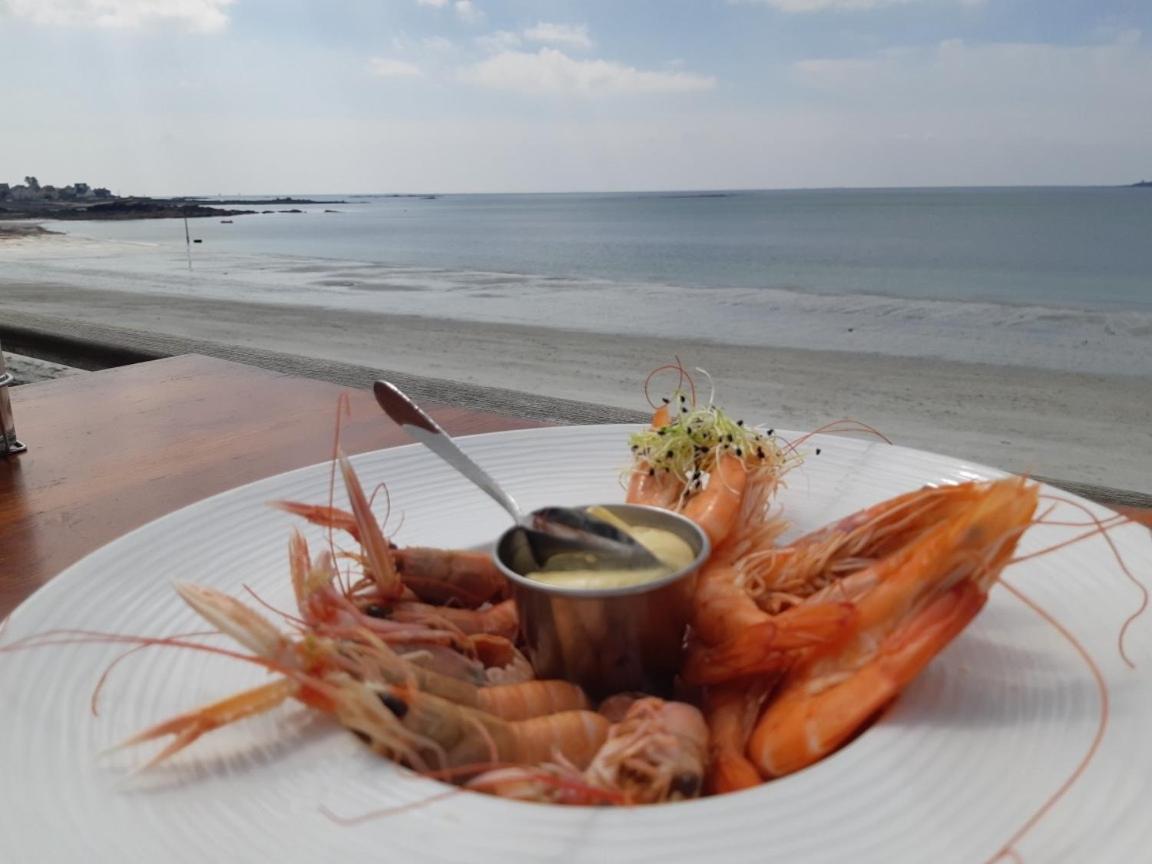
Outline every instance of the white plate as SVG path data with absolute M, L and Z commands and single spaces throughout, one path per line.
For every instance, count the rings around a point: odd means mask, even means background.
M 213 733 L 158 770 L 124 778 L 148 754 L 130 751 L 97 760 L 99 751 L 152 723 L 260 680 L 264 673 L 237 662 L 175 649 L 149 649 L 126 660 L 112 675 L 96 719 L 88 711 L 93 684 L 120 646 L 82 645 L 0 655 L 0 859 L 6 862 L 151 861 L 488 861 L 495 862 L 844 861 L 987 862 L 1069 777 L 1090 747 L 1102 715 L 1098 688 L 1083 658 L 1057 630 L 1001 588 L 980 616 L 924 673 L 880 722 L 842 751 L 808 770 L 748 792 L 683 804 L 631 809 L 563 809 L 460 794 L 349 828 L 334 823 L 321 808 L 349 816 L 422 799 L 445 788 L 370 756 L 351 734 L 295 705 Z M 261 481 L 185 508 L 117 540 L 68 569 L 13 613 L 0 642 L 61 626 L 156 636 L 202 627 L 171 591 L 172 580 L 191 580 L 239 593 L 246 584 L 275 606 L 291 608 L 285 549 L 292 518 L 261 505 L 276 498 L 325 501 L 329 467 L 320 465 Z M 1106 677 L 1112 712 L 1102 743 L 1080 780 L 1015 847 L 1022 861 L 1136 861 L 1152 857 L 1147 787 L 1152 774 L 1152 647 L 1145 619 L 1132 628 L 1126 645 L 1138 668 L 1125 668 L 1117 651 L 1117 633 L 1141 599 L 1098 537 L 1009 569 L 1007 579 L 1052 612 L 1087 647 Z M 880 444 L 820 436 L 780 499 L 800 531 L 926 483 L 986 477 L 998 472 L 949 458 Z M 620 499 L 619 471 L 625 460 L 625 427 L 579 427 L 505 433 L 467 438 L 464 446 L 528 506 Z M 400 542 L 464 546 L 491 540 L 506 523 L 500 510 L 420 447 L 412 446 L 367 454 L 353 460 L 368 486 L 387 482 Z M 1147 576 L 1152 544 L 1145 529 L 1126 525 L 1111 536 L 1136 573 Z M 1025 535 L 1023 549 L 1037 549 L 1076 532 L 1044 526 Z M 1083 519 L 1072 507 L 1060 508 L 1066 518 Z

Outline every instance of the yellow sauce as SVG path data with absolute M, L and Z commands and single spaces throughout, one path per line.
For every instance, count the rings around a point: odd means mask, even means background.
M 604 589 L 626 587 L 657 580 L 686 567 L 694 560 L 695 554 L 688 542 L 672 532 L 644 526 L 633 526 L 598 508 L 594 508 L 593 514 L 612 523 L 630 535 L 658 559 L 662 566 L 633 569 L 598 569 L 596 555 L 589 553 L 561 553 L 550 558 L 543 570 L 526 574 L 530 578 L 558 586 L 582 589 Z

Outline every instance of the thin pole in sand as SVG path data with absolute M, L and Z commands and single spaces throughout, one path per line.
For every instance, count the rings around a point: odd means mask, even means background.
M 188 268 L 189 272 L 192 272 L 192 263 L 190 245 L 190 236 L 186 212 L 184 215 L 184 223 L 186 242 L 186 247 Z

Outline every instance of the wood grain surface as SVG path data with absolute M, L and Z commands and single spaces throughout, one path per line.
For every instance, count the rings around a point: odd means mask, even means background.
M 0 459 L 0 620 L 31 593 L 73 562 L 126 532 L 192 502 L 242 484 L 330 458 L 338 399 L 343 392 L 350 398 L 351 414 L 344 423 L 343 448 L 352 454 L 411 442 L 379 409 L 371 393 L 194 354 L 190 354 L 11 389 L 11 395 L 19 436 L 30 448 L 24 455 Z M 541 426 L 539 421 L 429 403 L 431 414 L 451 433 L 460 435 Z M 1127 515 L 1152 527 L 1152 509 L 1119 507 Z
M 62 569 L 115 538 L 168 512 L 235 486 L 328 459 L 331 455 L 338 397 L 348 393 L 352 413 L 344 422 L 342 447 L 352 454 L 411 442 L 381 411 L 370 393 L 199 355 L 183 355 L 11 389 L 18 436 L 30 448 L 24 455 L 0 459 L 0 619 Z M 541 426 L 535 421 L 430 403 L 430 413 L 452 434 L 460 435 Z

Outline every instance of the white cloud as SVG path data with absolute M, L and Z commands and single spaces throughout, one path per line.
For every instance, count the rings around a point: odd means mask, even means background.
M 437 52 L 441 52 L 453 50 L 455 46 L 453 42 L 445 37 L 437 36 L 424 37 L 420 40 L 419 44 L 421 48 Z
M 476 44 L 485 51 L 492 53 L 512 49 L 520 46 L 522 42 L 521 38 L 516 32 L 501 30 L 476 37 Z
M 537 24 L 524 30 L 523 37 L 529 41 L 547 44 L 556 44 L 579 48 L 590 48 L 593 44 L 586 25 L 544 22 L 538 22 Z
M 458 17 L 463 21 L 470 23 L 474 23 L 480 21 L 484 16 L 483 12 L 476 7 L 475 3 L 470 0 L 457 0 L 454 4 L 454 8 Z
M 448 4 L 449 0 L 418 0 L 418 5 L 438 8 L 442 8 Z
M 959 40 L 947 40 L 931 48 L 891 50 L 863 58 L 811 59 L 795 63 L 790 70 L 795 81 L 833 100 L 851 99 L 855 105 L 891 106 L 914 112 L 923 109 L 1013 109 L 1018 117 L 1036 110 L 1056 109 L 1072 119 L 1078 110 L 1089 110 L 1093 106 L 1130 104 L 1133 111 L 1152 110 L 1152 93 L 1146 85 L 1152 78 L 1152 55 L 1141 47 L 1139 35 L 1125 30 L 1113 42 L 1076 46 L 1035 43 L 970 44 Z
M 463 70 L 460 77 L 465 81 L 489 88 L 534 93 L 671 93 L 698 92 L 712 89 L 716 83 L 716 78 L 685 73 L 648 71 L 605 60 L 576 60 L 556 49 L 542 48 L 536 53 L 517 51 L 502 52 Z
M 399 53 L 420 52 L 443 53 L 455 50 L 457 45 L 449 39 L 441 36 L 430 36 L 413 39 L 404 34 L 393 35 L 390 41 L 393 50 Z
M 1080 45 L 1029 43 L 972 44 L 952 39 L 931 47 L 888 51 L 863 58 L 806 60 L 792 65 L 792 81 L 806 89 L 805 110 L 828 121 L 825 137 L 812 140 L 809 165 L 818 158 L 829 177 L 819 183 L 836 186 L 835 176 L 842 173 L 845 185 L 923 185 L 1119 183 L 1146 172 L 1148 145 L 1152 135 L 1152 51 L 1126 31 L 1111 43 Z
M 373 75 L 385 78 L 399 78 L 418 77 L 422 75 L 421 69 L 413 63 L 401 60 L 379 57 L 369 59 L 369 69 Z
M 137 29 L 151 24 L 170 23 L 198 32 L 210 32 L 222 30 L 230 21 L 224 8 L 232 4 L 235 0 L 5 0 L 0 0 L 0 12 L 6 11 L 9 15 L 43 25 L 56 25 L 118 29 Z

